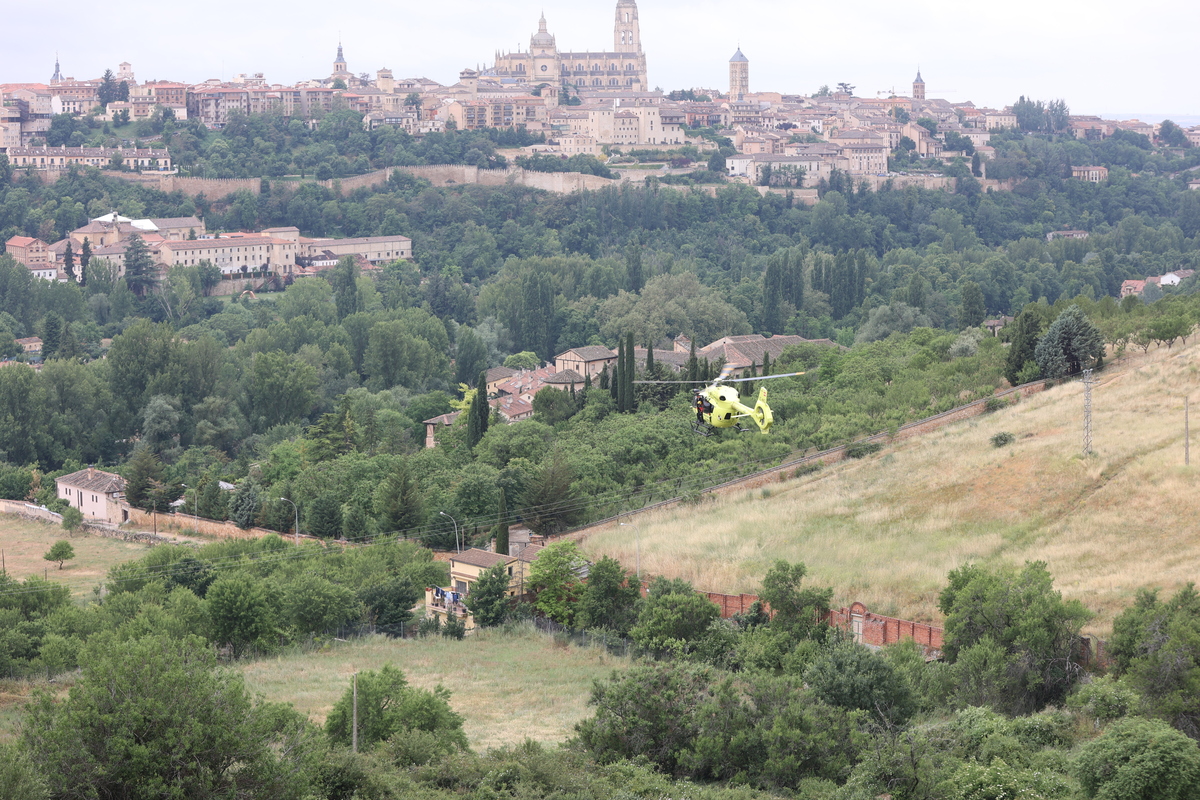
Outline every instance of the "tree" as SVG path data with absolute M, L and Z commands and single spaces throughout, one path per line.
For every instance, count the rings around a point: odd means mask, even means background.
M 549 425 L 555 425 L 568 419 L 578 410 L 575 401 L 570 393 L 552 386 L 544 386 L 534 396 L 532 406 L 537 418 Z
M 881 655 L 872 652 L 862 645 L 848 641 L 836 643 L 815 660 L 804 673 L 805 683 L 819 700 L 834 706 L 871 712 L 887 724 L 903 724 L 915 710 L 911 691 L 903 676 Z
M 82 673 L 65 701 L 41 692 L 31 705 L 23 728 L 24 741 L 56 798 L 243 797 L 299 797 L 305 786 L 314 739 L 308 722 L 288 707 L 253 703 L 238 672 L 216 671 L 213 648 L 199 637 L 153 636 L 127 641 L 106 632 L 93 637 L 80 657 Z
M 1101 736 L 1081 746 L 1075 765 L 1076 773 L 1087 797 L 1128 800 L 1195 800 L 1200 797 L 1200 751 L 1194 741 L 1158 720 L 1127 718 L 1110 725 Z
M 43 342 L 42 351 L 43 358 L 47 360 L 56 356 L 61 342 L 64 319 L 56 313 L 51 312 L 44 318 L 42 326 L 42 337 Z
M 986 306 L 982 290 L 978 283 L 972 281 L 968 281 L 963 284 L 961 291 L 961 307 L 959 315 L 959 329 L 979 327 L 986 317 Z
M 323 538 L 334 538 L 340 534 L 342 525 L 342 515 L 340 494 L 333 491 L 318 494 L 308 506 L 306 518 L 308 533 Z
M 503 366 L 513 369 L 522 370 L 533 370 L 538 368 L 540 361 L 536 353 L 529 351 L 522 351 L 507 357 L 504 361 Z
M 1102 334 L 1077 305 L 1071 305 L 1056 318 L 1035 348 L 1035 359 L 1044 377 L 1055 379 L 1076 374 L 1088 367 L 1103 356 L 1105 347 Z
M 73 506 L 70 506 L 62 511 L 62 528 L 72 535 L 76 533 L 82 528 L 83 520 L 83 516 L 79 509 Z
M 939 596 L 939 608 L 946 617 L 944 652 L 948 661 L 955 663 L 960 675 L 960 691 L 967 690 L 970 704 L 989 703 L 1022 714 L 1062 700 L 1083 672 L 1074 660 L 1079 652 L 1081 627 L 1092 615 L 1076 600 L 1064 602 L 1043 562 L 1029 562 L 1020 570 L 1006 566 L 991 571 L 972 563 L 949 573 L 949 584 Z
M 164 475 L 162 463 L 158 456 L 145 446 L 139 446 L 135 450 L 124 471 L 126 500 L 134 507 L 149 511 L 154 508 L 154 499 L 151 495 L 154 481 L 162 482 Z
M 382 533 L 406 533 L 421 526 L 425 520 L 425 510 L 423 494 L 411 474 L 408 462 L 405 460 L 400 463 L 379 486 L 374 499 L 376 512 L 379 517 L 379 523 Z
M 839 93 L 841 93 L 852 96 L 855 86 L 846 82 L 839 82 L 837 85 L 837 89 Z
M 66 540 L 59 540 L 42 556 L 45 560 L 58 563 L 58 569 L 62 571 L 64 561 L 75 558 L 75 553 L 71 544 Z
M 1190 146 L 1190 142 L 1185 131 L 1177 124 L 1168 119 L 1161 122 L 1158 138 L 1163 144 L 1174 147 L 1186 148 Z
M 720 611 L 717 605 L 685 584 L 679 592 L 672 588 L 663 594 L 656 591 L 657 578 L 651 585 L 651 591 L 641 604 L 636 623 L 630 631 L 631 638 L 641 647 L 654 652 L 687 652 L 707 633 L 710 625 L 720 617 Z
M 248 574 L 239 573 L 219 579 L 208 588 L 205 596 L 208 614 L 212 627 L 214 643 L 231 646 L 234 656 L 241 656 L 249 647 L 257 645 L 270 646 L 270 635 L 276 631 L 276 604 L 271 596 L 267 585 Z
M 387 663 L 378 671 L 365 671 L 357 675 L 357 713 L 359 746 L 367 750 L 401 732 L 422 731 L 435 736 L 440 751 L 467 750 L 467 742 L 462 726 L 463 718 L 452 710 L 449 703 L 450 692 L 440 685 L 431 691 L 411 687 L 401 671 Z M 325 727 L 326 734 L 336 744 L 349 747 L 354 737 L 354 689 L 350 686 L 328 715 Z
M 129 289 L 137 296 L 144 296 L 152 291 L 157 282 L 152 254 L 140 235 L 135 233 L 127 239 L 124 262 L 124 280 Z
M 1160 601 L 1155 591 L 1140 590 L 1133 605 L 1121 613 L 1114 622 L 1111 649 L 1117 672 L 1123 675 L 1126 682 L 1139 691 L 1144 699 L 1144 710 L 1167 721 L 1193 739 L 1200 739 L 1200 595 L 1190 583 L 1165 602 Z
M 802 582 L 807 573 L 804 563 L 789 564 L 786 560 L 777 560 L 763 578 L 760 600 L 769 606 L 773 615 L 772 626 L 785 631 L 797 639 L 808 638 L 822 638 L 827 628 L 826 619 L 833 593 L 831 588 L 801 587 Z
M 509 514 L 507 506 L 507 489 L 502 484 L 499 488 L 499 502 L 498 515 L 499 521 L 496 526 L 494 546 L 494 552 L 504 555 L 509 554 Z
M 91 261 L 92 252 L 91 247 L 90 238 L 85 237 L 81 247 L 79 262 L 80 266 L 79 280 L 80 286 L 86 286 L 87 282 L 88 269 Z
M 468 448 L 474 448 L 486 433 L 488 426 L 491 409 L 487 401 L 486 373 L 480 373 L 477 382 L 477 386 L 473 391 L 467 415 L 467 444 Z
M 68 240 L 66 248 L 63 255 L 64 272 L 66 273 L 69 282 L 76 282 L 77 278 L 75 271 L 75 255 L 73 249 L 73 245 L 72 241 Z
M 467 602 L 476 624 L 483 628 L 500 626 L 508 616 L 508 591 L 511 579 L 508 565 L 502 562 L 484 571 L 470 589 Z
M 535 606 L 550 619 L 565 625 L 570 625 L 574 618 L 575 610 L 574 606 L 583 587 L 581 574 L 586 563 L 575 542 L 559 541 L 545 547 L 532 564 L 530 570 L 530 580 L 536 595 Z
M 640 594 L 636 581 L 631 579 L 619 562 L 606 555 L 590 568 L 586 585 L 580 596 L 576 609 L 576 622 L 580 628 L 605 628 L 626 636 L 634 621 L 634 613 Z
M 482 387 L 486 394 L 486 373 L 488 361 L 488 349 L 482 338 L 473 330 L 465 327 L 460 327 L 456 341 L 456 382 L 461 383 L 468 383 L 474 380 L 479 380 L 482 374 L 482 381 L 476 384 L 477 388 Z
M 229 499 L 228 506 L 229 517 L 241 528 L 248 529 L 254 525 L 259 511 L 263 503 L 263 498 L 254 479 L 246 478 L 238 484 L 237 488 Z
M 102 76 L 100 85 L 97 89 L 97 95 L 100 103 L 106 106 L 110 103 L 118 100 L 119 94 L 119 86 L 115 76 L 111 69 L 106 69 Z
M 1015 320 L 1010 349 L 1006 357 L 1005 378 L 1015 387 L 1022 381 L 1023 373 L 1031 363 L 1036 368 L 1035 349 L 1042 332 L 1042 321 L 1040 316 L 1028 309 L 1020 311 Z
M 330 278 L 333 290 L 333 294 L 339 321 L 359 311 L 359 295 L 357 282 L 360 272 L 355 256 L 348 255 L 340 258 L 337 264 L 330 273 Z

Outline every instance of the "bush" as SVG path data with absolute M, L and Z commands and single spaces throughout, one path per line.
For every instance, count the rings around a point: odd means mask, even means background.
M 990 442 L 994 447 L 999 448 L 1009 445 L 1015 441 L 1015 436 L 1009 432 L 1000 432 L 990 438 Z
M 822 469 L 824 465 L 819 461 L 815 461 L 801 465 L 796 468 L 792 474 L 793 479 L 816 473 Z
M 856 442 L 846 447 L 844 455 L 848 458 L 860 459 L 872 454 L 879 452 L 883 447 L 882 443 L 870 442 Z
M 985 403 L 985 412 L 988 413 L 998 411 L 1007 407 L 1012 404 L 1006 397 L 989 397 Z

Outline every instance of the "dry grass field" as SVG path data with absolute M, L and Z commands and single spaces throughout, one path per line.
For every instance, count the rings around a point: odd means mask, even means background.
M 71 536 L 59 526 L 49 523 L 27 520 L 13 515 L 0 515 L 0 548 L 8 576 L 21 581 L 32 575 L 45 576 L 50 580 L 68 585 L 76 597 L 90 594 L 93 588 L 102 582 L 109 569 L 121 563 L 139 558 L 149 550 L 149 545 L 110 539 L 88 534 L 78 534 Z M 75 552 L 75 557 L 64 563 L 62 571 L 56 563 L 45 561 L 43 556 L 60 538 L 69 540 Z
M 1093 391 L 1093 456 L 1082 458 L 1083 385 L 1070 383 L 1027 398 L 1015 406 L 897 444 L 861 461 L 845 461 L 804 477 L 686 507 L 637 516 L 638 528 L 611 526 L 588 535 L 582 545 L 592 558 L 609 554 L 632 566 L 635 558 L 634 534 L 640 529 L 642 572 L 689 579 L 698 588 L 721 592 L 754 592 L 773 559 L 806 562 L 812 581 L 835 588 L 835 602 L 863 601 L 873 611 L 920 620 L 937 620 L 936 599 L 948 571 L 967 562 L 1020 564 L 1028 560 L 1045 560 L 1065 596 L 1077 598 L 1098 614 L 1088 629 L 1103 635 L 1140 587 L 1160 587 L 1167 591 L 1200 577 L 1200 492 L 1196 492 L 1200 448 L 1194 448 L 1192 467 L 1184 467 L 1183 397 L 1190 393 L 1200 403 L 1200 342 L 1125 357 L 1098 375 Z M 996 449 L 988 440 L 999 431 L 1015 434 L 1015 443 Z
M 556 645 L 553 639 L 532 631 L 522 633 L 479 632 L 460 642 L 442 638 L 400 640 L 377 637 L 337 645 L 324 652 L 284 656 L 247 663 L 241 667 L 248 689 L 273 701 L 289 703 L 320 725 L 349 686 L 354 671 L 377 670 L 389 663 L 402 671 L 413 686 L 430 689 L 440 683 L 451 691 L 451 706 L 464 717 L 464 728 L 472 748 L 479 750 L 518 743 L 527 738 L 543 742 L 560 742 L 573 734 L 573 726 L 589 713 L 586 705 L 593 681 L 629 664 L 598 649 Z

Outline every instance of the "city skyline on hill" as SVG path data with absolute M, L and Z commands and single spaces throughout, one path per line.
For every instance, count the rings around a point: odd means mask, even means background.
M 920 68 L 930 97 L 997 107 L 1013 103 L 1020 95 L 1046 100 L 1064 98 L 1074 113 L 1112 115 L 1133 107 L 1153 122 L 1167 116 L 1182 122 L 1200 120 L 1200 90 L 1189 84 L 1187 18 L 1200 16 L 1182 0 L 1151 0 L 1135 14 L 1112 0 L 1100 0 L 1081 15 L 1074 5 L 1016 0 L 1002 8 L 923 4 L 899 7 L 872 0 L 854 5 L 854 18 L 814 17 L 805 8 L 772 0 L 746 0 L 732 17 L 711 1 L 641 0 L 639 10 L 650 85 L 664 89 L 726 88 L 729 56 L 739 47 L 750 60 L 750 90 L 811 94 L 821 86 L 849 82 L 859 97 L 907 95 Z M 497 5 L 473 0 L 460 1 L 452 18 L 440 7 L 414 3 L 391 7 L 392 24 L 381 24 L 377 8 L 343 8 L 339 18 L 312 22 L 325 8 L 306 4 L 246 6 L 215 0 L 201 13 L 178 4 L 155 9 L 169 36 L 138 35 L 136 27 L 117 37 L 98 38 L 86 25 L 45 36 L 44 15 L 25 5 L 9 12 L 10 44 L 1 70 L 6 81 L 47 82 L 53 70 L 56 50 L 65 75 L 90 79 L 126 60 L 133 64 L 139 78 L 194 82 L 262 72 L 270 83 L 288 83 L 327 76 L 340 40 L 352 73 L 371 72 L 387 66 L 398 76 L 421 76 L 452 84 L 462 68 L 490 65 L 497 52 L 526 48 L 543 11 L 561 50 L 610 49 L 612 2 Z M 65 18 L 86 16 L 79 0 L 63 0 Z

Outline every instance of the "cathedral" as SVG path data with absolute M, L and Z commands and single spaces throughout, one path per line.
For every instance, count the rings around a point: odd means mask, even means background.
M 641 46 L 636 0 L 617 0 L 613 50 L 604 52 L 584 52 L 558 51 L 554 36 L 548 32 L 544 14 L 540 20 L 538 32 L 532 35 L 528 52 L 503 53 L 496 51 L 494 65 L 483 74 L 504 81 L 517 81 L 535 86 L 546 84 L 555 94 L 565 86 L 573 93 L 604 91 L 649 91 L 645 56 Z

